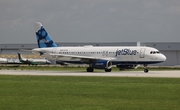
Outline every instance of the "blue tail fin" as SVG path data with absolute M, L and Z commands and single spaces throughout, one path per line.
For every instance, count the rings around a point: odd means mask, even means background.
M 38 46 L 39 48 L 52 47 L 57 47 L 57 44 L 54 43 L 52 39 L 46 31 L 43 26 L 40 22 L 35 22 L 34 27 L 35 25 L 35 31 L 37 39 Z

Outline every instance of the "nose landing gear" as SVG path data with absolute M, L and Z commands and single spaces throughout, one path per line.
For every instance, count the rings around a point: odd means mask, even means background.
M 147 73 L 148 73 L 149 69 L 148 71 L 147 64 L 144 64 L 144 72 Z

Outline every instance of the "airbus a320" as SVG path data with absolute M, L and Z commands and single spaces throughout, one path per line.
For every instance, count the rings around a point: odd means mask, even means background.
M 44 56 L 48 59 L 50 59 L 66 63 L 81 64 L 87 64 L 90 66 L 85 70 L 88 72 L 93 72 L 95 68 L 96 69 L 104 69 L 106 73 L 107 72 L 111 72 L 112 70 L 112 65 L 116 65 L 118 67 L 123 64 L 128 65 L 135 65 L 140 64 L 144 65 L 144 72 L 147 73 L 148 71 L 147 65 L 150 64 L 160 63 L 166 61 L 166 56 L 161 53 L 156 49 L 151 47 L 139 46 L 93 46 L 89 45 L 80 47 L 58 47 L 58 46 L 52 39 L 43 26 L 40 22 L 35 22 L 35 32 L 37 40 L 38 46 L 40 48 L 35 48 L 31 51 L 36 52 L 37 52 Z

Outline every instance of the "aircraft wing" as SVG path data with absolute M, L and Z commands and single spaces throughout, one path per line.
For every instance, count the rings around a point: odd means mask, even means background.
M 46 54 L 52 56 L 57 59 L 63 57 L 67 57 L 72 59 L 76 59 L 87 60 L 112 60 L 116 58 L 108 57 L 100 57 L 88 56 L 84 56 L 74 55 L 60 54 L 48 53 Z
M 32 49 L 18 49 L 22 51 L 32 52 Z

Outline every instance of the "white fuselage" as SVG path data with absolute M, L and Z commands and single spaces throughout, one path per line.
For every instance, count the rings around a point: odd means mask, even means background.
M 82 63 L 86 61 L 83 61 L 83 58 L 79 58 L 75 57 L 76 58 L 70 57 L 62 56 L 60 55 L 69 55 L 80 56 L 94 57 L 98 59 L 100 59 L 100 58 L 112 61 L 113 66 L 114 65 L 119 64 L 149 64 L 158 63 L 162 62 L 166 60 L 166 57 L 162 54 L 156 49 L 151 47 L 133 46 L 112 46 L 107 47 L 103 46 L 103 47 L 84 46 L 82 47 L 59 47 L 41 48 L 37 48 L 32 50 L 35 52 L 40 52 L 44 53 L 45 57 L 49 59 L 58 60 L 65 62 L 76 63 Z M 59 54 L 60 56 L 55 56 L 47 54 L 45 53 Z
M 35 59 L 29 58 L 31 59 L 25 58 L 21 55 L 23 54 L 18 53 L 18 55 L 19 61 L 25 64 L 33 64 L 31 65 L 35 64 L 33 65 L 42 64 L 51 64 L 49 63 L 51 62 L 46 59 Z
M 21 61 L 20 59 L 20 62 L 30 64 L 50 64 L 50 61 L 49 61 L 45 59 L 35 59 L 29 58 L 31 59 L 24 58 L 23 57 Z
M 8 62 L 7 58 L 0 58 L 0 63 L 7 63 Z

